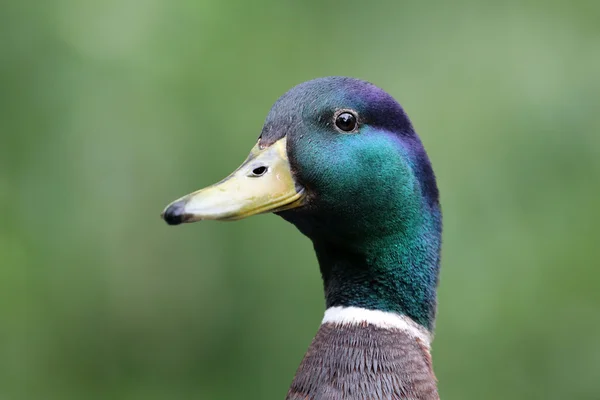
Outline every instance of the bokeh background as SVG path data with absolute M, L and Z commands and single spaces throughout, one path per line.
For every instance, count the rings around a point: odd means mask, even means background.
M 600 5 L 599 1 L 412 2 L 224 1 L 111 0 L 103 1 L 50 0 L 43 2 L 7 0 L 0 9 L 0 399 L 52 400 L 57 399 L 283 399 L 294 372 L 319 324 L 324 307 L 317 263 L 308 240 L 277 216 L 265 215 L 234 223 L 210 222 L 172 228 L 159 219 L 160 210 L 173 199 L 221 179 L 243 160 L 254 143 L 271 104 L 291 86 L 318 76 L 347 75 L 367 79 L 386 89 L 404 105 L 426 145 L 438 177 L 445 216 L 444 244 L 434 362 L 442 399 L 600 399 L 600 287 L 599 242 L 600 200 Z

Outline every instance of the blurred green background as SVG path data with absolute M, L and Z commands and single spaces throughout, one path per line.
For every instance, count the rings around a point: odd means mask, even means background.
M 434 361 L 442 399 L 600 399 L 600 284 L 598 222 L 600 218 L 600 3 L 594 1 L 420 2 L 377 2 L 261 1 L 245 2 L 141 0 L 99 1 L 52 0 L 44 2 L 7 0 L 0 7 L 0 243 L 0 399 L 282 399 L 324 312 L 321 283 L 311 243 L 276 215 L 261 216 L 234 223 L 210 222 L 172 228 L 159 219 L 160 210 L 171 200 L 222 178 L 241 163 L 255 142 L 271 104 L 293 85 L 318 76 L 347 75 L 366 79 L 386 89 L 403 104 L 426 145 L 438 177 L 446 220 Z

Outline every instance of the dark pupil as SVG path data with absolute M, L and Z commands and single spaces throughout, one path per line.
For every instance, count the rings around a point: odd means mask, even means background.
M 337 117 L 336 122 L 336 126 L 343 131 L 351 131 L 355 129 L 356 125 L 356 119 L 354 115 L 350 113 L 342 113 Z

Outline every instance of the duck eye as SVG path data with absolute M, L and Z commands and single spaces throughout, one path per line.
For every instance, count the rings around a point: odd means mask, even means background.
M 346 132 L 350 132 L 356 130 L 357 126 L 357 119 L 355 115 L 349 112 L 342 112 L 336 117 L 335 121 L 336 127 L 342 131 Z

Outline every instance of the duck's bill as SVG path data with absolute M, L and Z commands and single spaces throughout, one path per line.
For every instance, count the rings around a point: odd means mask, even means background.
M 257 144 L 252 150 L 249 156 L 243 164 L 229 176 L 218 183 L 187 195 L 169 204 L 162 213 L 162 217 L 168 224 L 172 225 L 203 220 L 236 220 L 262 213 L 281 211 L 301 206 L 304 198 L 303 189 L 296 184 L 291 171 L 286 149 L 286 137 L 261 150 Z

